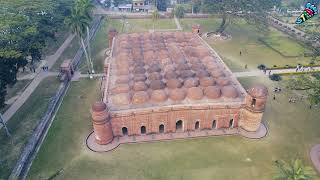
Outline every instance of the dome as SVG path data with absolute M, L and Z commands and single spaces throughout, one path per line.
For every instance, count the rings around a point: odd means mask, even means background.
M 217 84 L 221 86 L 225 86 L 229 84 L 230 82 L 229 78 L 223 77 L 219 77 L 221 78 L 218 78 L 216 82 L 217 82 Z
M 194 100 L 198 100 L 202 99 L 203 95 L 203 90 L 201 88 L 197 87 L 191 87 L 193 88 L 189 88 L 187 92 L 187 97 L 190 99 Z
M 92 106 L 92 111 L 96 112 L 100 112 L 105 110 L 107 107 L 105 103 L 101 101 L 97 101 L 99 102 L 95 102 Z
M 210 76 L 208 72 L 204 70 L 200 70 L 196 72 L 196 77 L 201 78 L 205 77 L 209 77 Z
M 135 104 L 141 104 L 145 103 L 149 100 L 149 96 L 147 92 L 143 91 L 138 91 L 140 92 L 135 92 L 132 98 L 132 103 Z
M 136 68 L 135 68 L 133 72 L 136 74 L 143 74 L 147 71 L 142 67 L 138 67 Z
M 135 82 L 133 85 L 133 90 L 136 91 L 144 91 L 148 89 L 148 86 L 142 81 L 137 81 L 139 82 Z
M 214 85 L 214 81 L 212 77 L 202 77 L 204 78 L 200 78 L 200 86 L 204 87 L 213 86 Z
M 224 73 L 220 70 L 216 69 L 218 70 L 211 71 L 211 75 L 214 77 L 217 77 L 224 76 Z
M 126 105 L 130 104 L 130 95 L 127 93 L 120 93 L 122 94 L 117 94 L 112 96 L 112 103 L 114 103 L 116 105 Z
M 148 78 L 143 74 L 138 74 L 134 76 L 133 80 L 137 82 L 138 81 L 144 81 Z
M 204 91 L 205 95 L 210 99 L 217 99 L 221 97 L 221 91 L 220 87 L 216 86 L 209 86 L 205 88 Z
M 161 80 L 162 79 L 162 75 L 160 73 L 156 72 L 152 73 L 150 73 L 148 77 L 148 78 L 150 81 L 157 80 Z
M 128 83 L 130 79 L 129 76 L 124 75 L 122 76 L 118 76 L 116 82 L 118 84 L 124 84 Z
M 199 85 L 199 82 L 197 78 L 188 78 L 188 79 L 184 81 L 184 87 L 188 88 L 195 87 Z
M 186 95 L 185 90 L 183 89 L 172 89 L 174 90 L 170 90 L 169 93 L 169 98 L 174 101 L 181 101 L 185 99 Z
M 165 91 L 163 90 L 155 90 L 151 92 L 151 100 L 154 102 L 163 102 L 167 100 L 167 95 Z
M 150 82 L 150 89 L 154 90 L 163 89 L 165 88 L 165 84 L 160 80 L 154 80 Z
M 148 69 L 148 73 L 160 72 L 161 71 L 161 67 L 160 69 L 159 65 L 153 64 L 155 65 L 151 65 Z
M 114 87 L 111 91 L 112 93 L 117 94 L 123 93 L 127 93 L 131 90 L 130 89 L 129 85 L 125 84 L 118 84 L 118 85 Z
M 166 86 L 170 89 L 180 88 L 182 85 L 181 81 L 177 79 L 169 79 L 166 84 L 168 85 Z
M 171 71 L 167 71 L 169 72 L 166 72 L 164 76 L 166 80 L 167 79 L 168 80 L 177 78 L 178 76 L 175 72 Z
M 266 98 L 268 95 L 268 89 L 263 85 L 255 85 L 253 86 L 247 90 L 248 94 L 255 98 Z
M 237 90 L 232 86 L 224 86 L 221 90 L 223 96 L 227 98 L 236 98 L 238 95 Z
M 184 79 L 189 78 L 194 76 L 194 73 L 190 70 L 184 70 L 180 72 L 180 77 Z

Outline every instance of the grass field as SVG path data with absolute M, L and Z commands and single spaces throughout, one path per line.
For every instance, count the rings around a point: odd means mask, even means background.
M 25 103 L 16 113 L 10 120 L 7 125 L 13 137 L 9 138 L 5 135 L 3 128 L 0 131 L 0 179 L 6 179 L 9 175 L 13 167 L 21 152 L 23 147 L 28 140 L 34 129 L 46 110 L 50 99 L 54 94 L 58 86 L 58 82 L 56 78 L 52 77 L 53 78 L 48 78 L 42 81 L 36 89 Z
M 306 64 L 310 63 L 310 58 L 301 56 L 292 58 L 283 57 L 278 53 L 260 42 L 257 38 L 262 38 L 272 45 L 275 48 L 279 51 L 291 56 L 299 55 L 308 50 L 297 42 L 288 38 L 288 36 L 272 28 L 269 34 L 265 35 L 261 33 L 254 27 L 239 19 L 235 24 L 233 24 L 226 29 L 226 32 L 232 35 L 232 39 L 227 41 L 217 40 L 210 38 L 205 38 L 208 43 L 216 50 L 233 72 L 234 71 L 245 71 L 244 67 L 247 63 L 249 69 L 257 69 L 256 67 L 260 64 L 264 64 L 270 67 L 274 65 L 281 66 L 289 65 Z M 181 23 L 185 30 L 188 31 L 192 28 L 190 26 L 195 23 L 201 24 L 204 30 L 204 32 L 217 30 L 220 20 L 215 18 L 205 20 L 203 19 L 182 19 Z M 240 57 L 240 50 L 242 54 Z
M 271 180 L 275 172 L 273 161 L 280 159 L 287 160 L 297 157 L 301 158 L 307 165 L 311 165 L 308 154 L 312 145 L 319 143 L 320 132 L 318 128 L 320 124 L 319 118 L 320 113 L 319 109 L 308 110 L 308 105 L 303 102 L 288 104 L 288 96 L 286 92 L 276 96 L 276 100 L 269 98 L 266 111 L 263 119 L 269 127 L 269 135 L 261 140 L 252 140 L 239 137 L 215 137 L 186 140 L 177 140 L 162 142 L 122 145 L 114 151 L 107 153 L 95 153 L 88 150 L 84 142 L 86 137 L 92 130 L 89 111 L 91 103 L 99 99 L 98 92 L 100 81 L 84 80 L 72 83 L 71 89 L 66 96 L 46 139 L 43 144 L 37 157 L 34 162 L 28 177 L 33 180 L 49 178 L 59 170 L 65 169 L 56 179 L 87 179 L 130 180 L 137 179 L 142 180 L 157 179 L 162 180 L 193 179 L 210 180 L 214 179 L 223 180 Z M 270 81 L 266 78 L 241 78 L 240 82 L 246 87 L 258 83 L 262 83 L 268 86 L 270 93 L 273 86 L 279 86 L 284 87 L 285 82 L 275 83 Z

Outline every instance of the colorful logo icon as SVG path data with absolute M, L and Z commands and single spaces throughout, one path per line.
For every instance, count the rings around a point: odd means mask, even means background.
M 297 19 L 295 23 L 297 24 L 301 24 L 310 19 L 314 16 L 318 14 L 317 7 L 314 5 L 310 3 L 307 3 L 306 6 L 305 10 L 302 13 Z

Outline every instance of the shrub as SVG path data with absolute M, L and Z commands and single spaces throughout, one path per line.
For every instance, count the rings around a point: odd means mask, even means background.
M 273 81 L 281 81 L 282 79 L 280 75 L 278 74 L 273 74 L 268 77 Z
M 267 68 L 266 65 L 262 64 L 261 64 L 256 67 L 260 70 L 263 70 Z
M 277 65 L 273 65 L 273 67 L 277 67 Z
M 178 6 L 175 7 L 174 11 L 174 15 L 178 18 L 183 18 L 185 13 L 185 11 L 183 7 L 178 5 Z

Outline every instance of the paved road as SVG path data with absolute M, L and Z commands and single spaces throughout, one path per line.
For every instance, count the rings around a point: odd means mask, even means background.
M 38 74 L 36 74 L 32 81 L 29 85 L 24 91 L 10 107 L 3 115 L 4 121 L 7 122 L 16 112 L 25 102 L 36 88 L 40 83 L 42 80 L 51 75 L 52 77 L 52 73 L 40 71 Z M 75 36 L 75 35 L 72 34 L 68 36 L 68 37 L 55 53 L 51 56 L 46 57 L 46 64 L 49 68 L 50 70 L 55 63 L 59 58 L 64 51 L 69 45 Z M 2 125 L 0 125 L 0 130 L 2 127 Z

